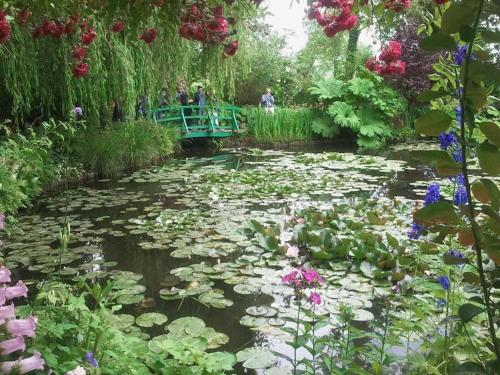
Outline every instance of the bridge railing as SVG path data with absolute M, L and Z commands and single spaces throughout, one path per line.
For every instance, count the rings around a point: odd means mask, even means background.
M 211 136 L 211 134 L 222 136 L 226 133 L 230 133 L 239 131 L 239 127 L 236 115 L 239 111 L 239 107 L 228 105 L 205 106 L 191 105 L 188 106 L 175 105 L 171 106 L 166 106 L 148 111 L 149 114 L 156 123 L 165 126 L 178 126 L 183 134 L 184 138 L 194 137 Z

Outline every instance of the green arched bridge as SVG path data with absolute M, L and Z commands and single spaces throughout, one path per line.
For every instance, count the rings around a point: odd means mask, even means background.
M 214 138 L 229 137 L 240 131 L 236 115 L 241 109 L 235 106 L 227 105 L 206 106 L 202 107 L 195 105 L 186 106 L 176 105 L 174 106 L 166 106 L 148 111 L 150 115 L 155 122 L 163 126 L 176 127 L 179 129 L 179 138 L 183 139 L 200 138 Z

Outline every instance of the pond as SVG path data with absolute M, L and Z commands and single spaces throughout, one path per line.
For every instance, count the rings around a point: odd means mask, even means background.
M 331 152 L 278 151 L 254 149 L 232 149 L 206 155 L 168 161 L 161 165 L 138 171 L 117 180 L 104 180 L 41 199 L 36 206 L 18 216 L 19 224 L 5 245 L 7 267 L 18 268 L 21 277 L 35 281 L 59 272 L 63 278 L 114 279 L 120 292 L 118 302 L 126 306 L 123 316 L 124 325 L 132 329 L 130 315 L 137 316 L 145 312 L 159 312 L 165 314 L 170 322 L 181 317 L 197 317 L 221 334 L 215 338 L 213 347 L 236 353 L 246 347 L 267 347 L 286 354 L 290 349 L 282 343 L 286 335 L 280 328 L 294 312 L 291 289 L 281 283 L 281 278 L 292 265 L 305 261 L 270 252 L 264 240 L 252 230 L 251 219 L 277 228 L 282 246 L 293 236 L 289 223 L 302 209 L 314 207 L 326 209 L 335 205 L 343 206 L 346 217 L 366 225 L 375 232 L 390 232 L 396 239 L 403 239 L 410 225 L 413 201 L 424 194 L 428 178 L 428 170 L 408 161 L 406 150 L 387 150 L 384 156 L 360 155 L 347 151 Z M 379 297 L 387 294 L 391 286 L 389 281 L 369 278 L 371 270 L 352 265 L 346 260 L 338 260 L 320 271 L 329 284 L 322 292 L 323 302 L 318 308 L 318 313 L 329 314 L 334 322 L 340 302 L 349 304 L 360 324 L 378 318 L 376 303 Z M 66 216 L 71 226 L 71 239 L 68 251 L 59 259 L 57 247 L 59 232 Z M 165 334 L 164 326 L 160 325 L 146 331 L 151 337 Z M 273 358 L 263 365 L 247 364 L 249 368 L 270 366 L 269 375 L 277 362 Z M 399 213 L 381 220 L 384 210 Z M 368 209 L 364 200 L 371 202 Z

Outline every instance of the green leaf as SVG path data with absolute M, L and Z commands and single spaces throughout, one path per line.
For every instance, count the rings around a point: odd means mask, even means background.
M 467 260 L 463 258 L 455 257 L 448 254 L 444 254 L 443 257 L 444 264 L 449 265 L 454 265 L 463 264 L 467 263 Z
M 238 362 L 243 362 L 243 367 L 251 369 L 260 369 L 268 367 L 273 364 L 276 358 L 274 354 L 269 350 L 265 348 L 257 347 L 251 347 L 238 352 L 236 356 Z
M 470 42 L 474 39 L 475 33 L 474 35 L 474 30 L 471 26 L 467 25 L 463 25 L 460 29 L 459 33 L 460 35 L 460 39 L 464 42 Z
M 416 129 L 417 133 L 432 136 L 436 136 L 445 131 L 451 126 L 452 118 L 448 114 L 443 111 L 439 110 L 431 110 L 416 120 Z
M 486 105 L 489 93 L 487 89 L 477 84 L 472 81 L 470 81 L 467 86 L 468 87 L 466 97 L 468 104 L 471 105 L 473 110 L 477 111 Z
M 450 35 L 439 33 L 431 35 L 421 41 L 420 45 L 424 50 L 432 52 L 442 50 L 447 50 L 454 51 L 456 48 L 456 43 L 454 39 Z
M 457 214 L 455 210 L 454 206 L 449 203 L 443 202 L 439 202 L 437 203 L 431 204 L 421 209 L 414 214 L 414 219 L 420 224 L 428 225 L 445 224 L 456 224 L 460 223 L 460 219 Z
M 500 31 L 485 30 L 481 30 L 481 35 L 485 42 L 494 43 L 500 43 Z
M 443 176 L 454 176 L 458 174 L 462 171 L 461 165 L 453 161 L 438 161 L 436 164 L 436 171 L 438 175 Z
M 421 93 L 416 97 L 418 101 L 423 103 L 440 98 L 449 94 L 448 92 L 442 91 L 441 91 L 428 90 Z
M 453 375 L 464 375 L 469 374 L 467 375 L 476 374 L 487 374 L 484 369 L 483 366 L 477 363 L 473 362 L 465 362 L 456 367 L 453 371 Z
M 461 27 L 464 25 L 472 25 L 475 19 L 476 14 L 474 5 L 473 3 L 471 7 L 471 1 L 466 1 L 462 2 L 453 2 L 450 6 L 445 12 L 442 17 L 441 26 L 443 32 L 449 34 L 453 34 L 459 32 Z
M 477 60 L 473 60 L 469 62 L 469 77 L 475 82 L 479 84 L 483 81 L 490 82 L 496 84 L 500 84 L 500 72 L 495 65 L 485 62 Z
M 237 362 L 236 356 L 232 353 L 226 352 L 215 352 L 213 353 L 205 354 L 203 362 L 204 367 L 211 373 L 220 373 L 223 371 L 230 371 Z
M 483 122 L 478 124 L 481 131 L 491 143 L 496 145 L 500 147 L 500 126 L 493 122 Z
M 458 310 L 458 314 L 463 322 L 465 323 L 469 322 L 475 317 L 485 311 L 485 309 L 476 305 L 470 303 L 466 303 L 466 304 L 461 305 Z
M 498 147 L 486 141 L 477 147 L 477 154 L 479 161 L 480 166 L 482 170 L 486 173 L 490 175 L 495 176 L 500 174 L 500 151 Z
M 141 315 L 136 318 L 136 324 L 141 327 L 151 327 L 154 325 L 161 325 L 167 322 L 168 319 L 166 315 L 160 313 L 152 312 L 150 313 L 146 313 Z

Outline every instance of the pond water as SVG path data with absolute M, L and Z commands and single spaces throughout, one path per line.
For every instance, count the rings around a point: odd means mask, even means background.
M 325 207 L 342 203 L 353 204 L 364 197 L 389 206 L 392 198 L 398 199 L 401 216 L 393 222 L 373 223 L 401 238 L 407 233 L 391 225 L 407 228 L 410 224 L 411 201 L 423 195 L 428 178 L 426 169 L 408 162 L 406 150 L 388 149 L 383 156 L 357 155 L 346 150 L 313 152 L 237 149 L 168 161 L 162 165 L 138 171 L 117 180 L 105 180 L 40 199 L 37 205 L 19 216 L 19 225 L 8 239 L 4 239 L 7 265 L 18 269 L 21 277 L 33 280 L 41 279 L 59 271 L 58 234 L 66 214 L 71 227 L 70 249 L 61 257 L 61 274 L 63 278 L 113 279 L 117 282 L 118 302 L 126 306 L 124 320 L 130 316 L 155 311 L 165 314 L 170 322 L 181 317 L 199 317 L 208 326 L 228 336 L 229 342 L 222 334 L 214 347 L 233 352 L 252 346 L 266 347 L 286 353 L 290 351 L 282 342 L 285 334 L 278 328 L 286 323 L 283 319 L 294 314 L 294 304 L 290 304 L 291 288 L 282 285 L 280 279 L 295 260 L 266 252 L 255 234 L 248 230 L 252 219 L 265 223 L 275 223 L 283 230 L 282 242 L 289 241 L 291 233 L 287 232 L 286 219 L 307 206 Z M 322 274 L 328 281 L 318 313 L 330 313 L 334 320 L 340 302 L 352 305 L 358 322 L 366 322 L 378 317 L 373 302 L 390 289 L 390 283 L 372 280 L 343 261 L 334 264 Z M 146 332 L 152 336 L 165 334 L 164 326 L 158 326 Z

